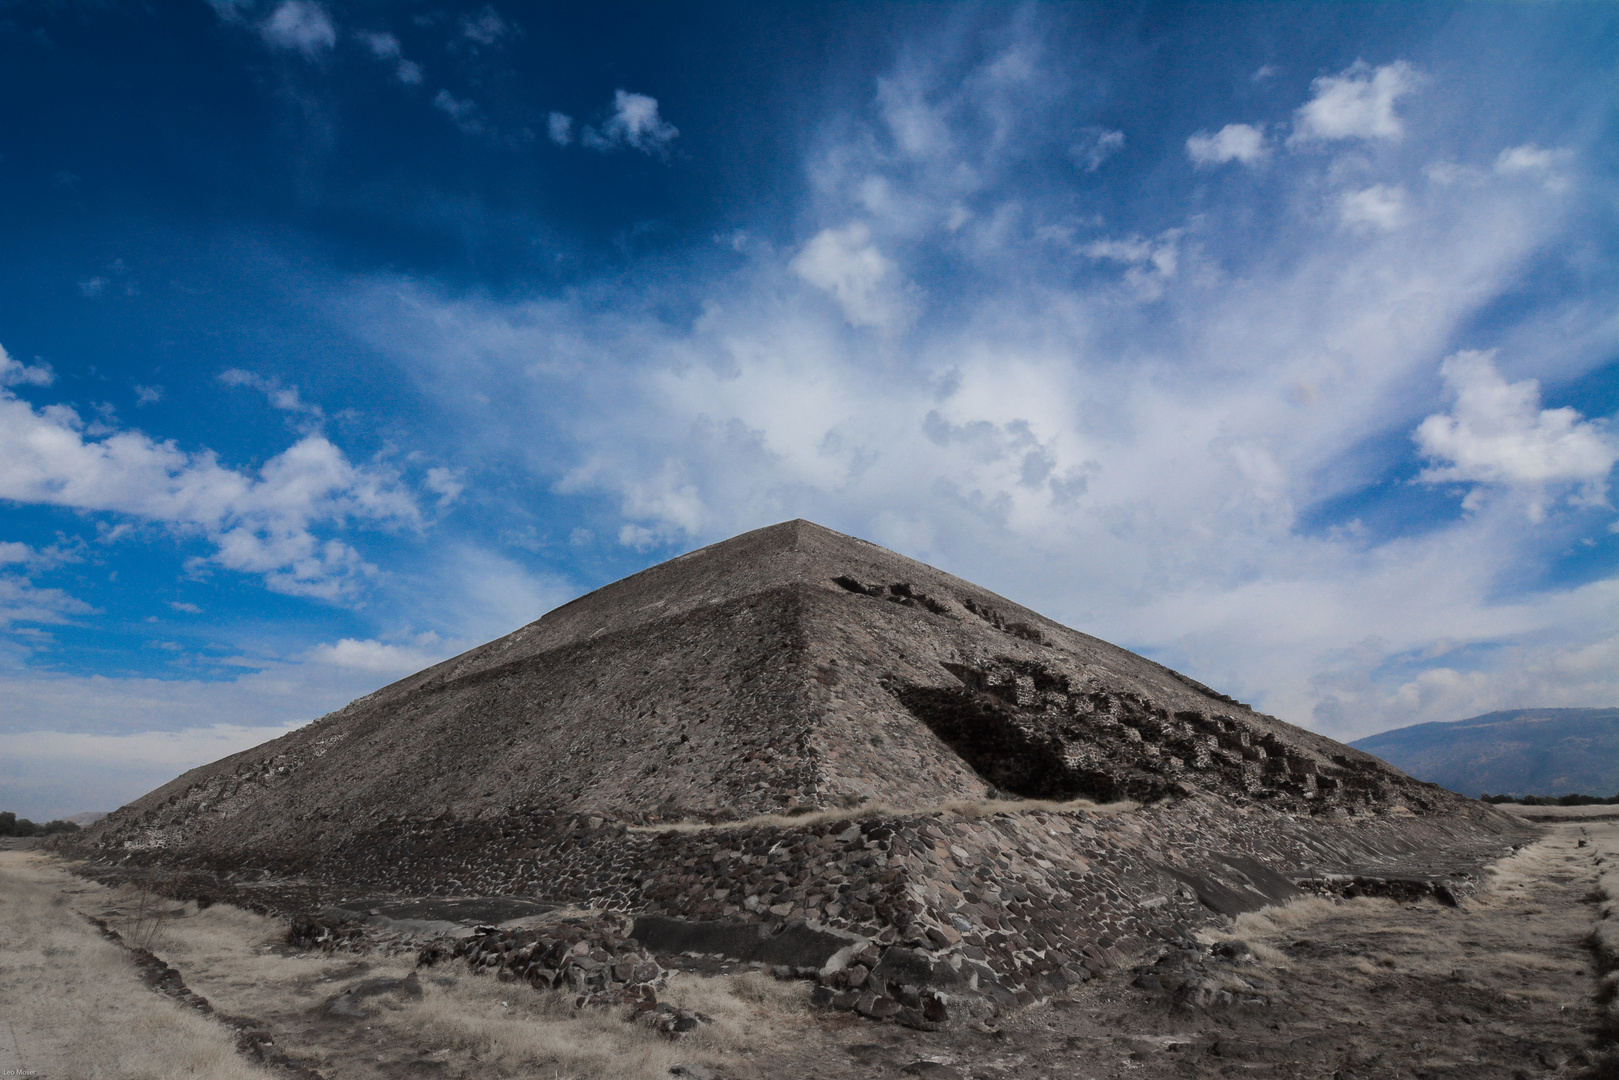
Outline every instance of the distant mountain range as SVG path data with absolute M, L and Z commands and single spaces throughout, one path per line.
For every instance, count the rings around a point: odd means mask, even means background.
M 1420 780 L 1431 781 L 1460 794 L 1559 795 L 1575 793 L 1606 796 L 1619 793 L 1619 708 L 1544 708 L 1495 712 L 1460 721 L 1427 723 L 1384 732 L 1350 743 L 1354 747 L 1375 755 Z

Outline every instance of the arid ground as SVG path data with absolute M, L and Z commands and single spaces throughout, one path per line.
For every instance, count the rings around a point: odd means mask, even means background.
M 1204 949 L 1144 953 L 1128 968 L 1059 999 L 1002 1017 L 997 1025 L 922 1032 L 811 1008 L 808 984 L 711 966 L 674 975 L 666 998 L 711 1020 L 677 1042 L 624 1019 L 624 1009 L 574 1009 L 571 1000 L 449 967 L 415 969 L 413 952 L 390 956 L 302 951 L 286 946 L 284 924 L 220 904 L 198 911 L 128 887 L 116 892 L 74 876 L 53 855 L 29 850 L 0 851 L 0 1074 L 55 1078 L 288 1076 L 290 1063 L 331 1079 L 420 1077 L 650 1078 L 671 1076 L 845 1078 L 884 1076 L 1023 1078 L 1182 1077 L 1569 1077 L 1600 1074 L 1604 1010 L 1597 929 L 1608 908 L 1602 875 L 1619 855 L 1619 821 L 1551 821 L 1543 838 L 1493 866 L 1481 895 L 1454 908 L 1381 899 L 1307 900 L 1248 916 L 1205 936 Z M 148 947 L 213 1009 L 150 989 L 129 945 Z M 1189 973 L 1212 1000 L 1199 1006 L 1179 987 Z M 128 946 L 106 936 L 93 921 L 101 918 Z

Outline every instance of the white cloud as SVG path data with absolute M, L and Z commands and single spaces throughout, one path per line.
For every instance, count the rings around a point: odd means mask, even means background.
M 370 52 L 374 58 L 394 64 L 396 77 L 400 82 L 411 85 L 421 84 L 423 76 L 421 65 L 403 57 L 401 44 L 397 36 L 389 32 L 369 31 L 357 31 L 355 36 Z
M 465 484 L 462 480 L 458 471 L 442 467 L 428 468 L 422 485 L 439 496 L 439 506 L 443 507 L 456 500 L 465 489 Z
M 313 59 L 334 47 L 337 39 L 336 31 L 329 15 L 321 5 L 310 0 L 284 0 L 259 27 L 265 41 L 273 47 L 299 51 L 307 58 Z
M 297 725 L 255 727 L 227 723 L 179 731 L 151 731 L 113 735 L 78 732 L 31 731 L 15 733 L 0 732 L 0 802 L 26 810 L 39 820 L 90 810 L 108 812 L 159 786 L 187 770 L 261 744 L 296 729 Z
M 136 384 L 134 388 L 137 399 L 137 407 L 160 402 L 163 396 L 163 388 L 159 386 L 151 386 Z
M 61 624 L 70 621 L 73 616 L 91 614 L 94 609 L 89 605 L 58 589 L 35 587 L 29 578 L 16 574 L 0 573 L 0 629 L 9 629 L 19 623 Z M 0 545 L 1 549 L 24 545 Z
M 248 387 L 263 393 L 272 407 L 282 411 L 309 416 L 318 421 L 324 419 L 324 412 L 319 405 L 303 401 L 296 385 L 283 385 L 278 378 L 266 378 L 252 372 L 233 368 L 221 372 L 217 379 L 225 385 L 232 387 Z
M 49 386 L 54 382 L 54 374 L 48 365 L 27 366 L 9 356 L 4 348 L 0 345 L 0 387 L 22 384 L 26 385 Z
M 1177 275 L 1180 257 L 1179 244 L 1185 230 L 1171 229 L 1151 239 L 1136 235 L 1120 239 L 1097 239 L 1079 247 L 1080 253 L 1092 259 L 1126 264 L 1125 281 L 1145 299 L 1155 299 L 1162 295 L 1165 283 Z
M 486 131 L 486 126 L 482 120 L 475 102 L 469 99 L 458 99 L 447 90 L 441 88 L 433 99 L 433 105 L 450 117 L 460 131 L 466 134 L 480 134 Z
M 454 545 L 436 553 L 428 577 L 410 579 L 404 595 L 417 604 L 416 614 L 452 632 L 448 637 L 432 631 L 394 633 L 387 638 L 345 638 L 304 649 L 292 658 L 257 649 L 215 662 L 238 675 L 230 679 L 86 677 L 17 666 L 0 650 L 0 804 L 39 820 L 85 809 L 108 810 L 158 786 L 188 769 L 272 739 L 386 684 L 530 622 L 579 593 L 570 583 L 530 572 L 510 560 L 476 548 Z M 32 597 L 43 622 L 75 618 L 87 609 L 44 604 Z
M 615 91 L 613 115 L 598 129 L 586 127 L 581 136 L 582 145 L 604 152 L 626 146 L 650 154 L 662 154 L 679 133 L 677 128 L 660 117 L 657 99 L 620 89 Z
M 382 676 L 402 677 L 424 669 L 444 657 L 432 647 L 439 644 L 436 638 L 430 636 L 423 644 L 428 648 L 383 643 L 375 640 L 358 640 L 344 637 L 334 644 L 322 644 L 309 651 L 304 659 L 340 669 Z
M 1546 509 L 1549 488 L 1576 486 L 1583 502 L 1598 502 L 1607 491 L 1607 479 L 1619 457 L 1619 442 L 1603 421 L 1586 421 L 1573 408 L 1541 409 L 1538 381 L 1531 379 L 1509 384 L 1494 367 L 1494 352 L 1462 351 L 1446 359 L 1440 369 L 1455 403 L 1451 413 L 1430 415 L 1417 427 L 1414 437 L 1424 456 L 1436 462 L 1419 476 L 1426 483 L 1460 482 L 1498 485 L 1529 490 L 1531 517 L 1538 520 Z
M 856 222 L 839 229 L 825 229 L 812 238 L 791 262 L 791 268 L 801 279 L 831 295 L 851 325 L 893 328 L 908 323 L 914 312 L 914 291 L 901 276 L 895 263 L 873 244 L 869 226 Z
M 1543 561 L 1553 530 L 1530 526 L 1512 499 L 1492 499 L 1466 515 L 1411 516 L 1389 481 L 1418 456 L 1407 435 L 1440 406 L 1416 393 L 1458 337 L 1476 334 L 1537 263 L 1571 248 L 1572 201 L 1485 169 L 1476 183 L 1425 183 L 1422 162 L 1476 157 L 1475 137 L 1426 139 L 1419 155 L 1289 155 L 1267 171 L 1266 199 L 1156 197 L 1104 220 L 1046 182 L 1076 102 L 1027 59 L 1049 54 L 1033 32 L 970 69 L 914 52 L 869 105 L 826 127 L 809 153 L 810 196 L 794 210 L 804 244 L 694 252 L 672 271 L 509 303 L 398 277 L 372 282 L 342 304 L 354 332 L 398 364 L 452 417 L 443 427 L 526 448 L 532 480 L 603 515 L 595 534 L 660 555 L 774 521 L 802 515 L 941 565 L 1094 634 L 1141 650 L 1287 718 L 1342 736 L 1558 696 L 1614 701 L 1619 673 L 1576 659 L 1612 636 L 1612 588 L 1526 586 L 1523 567 Z M 1503 330 L 1513 354 L 1571 378 L 1610 359 L 1611 312 L 1584 288 Z M 1383 217 L 1339 229 L 1340 196 L 1380 185 L 1403 205 L 1407 226 L 1361 240 Z M 847 322 L 883 323 L 886 298 L 927 276 L 928 311 L 881 334 L 848 333 Z M 1388 116 L 1425 131 L 1441 102 L 1391 93 Z M 1351 689 L 1345 651 L 1382 634 Z M 1381 520 L 1340 520 L 1342 504 L 1371 501 Z M 701 315 L 670 320 L 671 295 Z M 1075 257 L 1120 270 L 1128 289 Z M 1566 687 L 1544 681 L 1563 671 L 1586 671 Z M 1454 671 L 1468 691 L 1436 693 Z M 1570 514 L 1567 529 L 1602 527 Z
M 504 36 L 511 32 L 511 27 L 491 6 L 487 6 L 475 15 L 464 16 L 459 22 L 464 37 L 482 46 L 490 46 Z
M 169 601 L 168 606 L 176 611 L 187 614 L 201 614 L 203 609 L 199 606 L 190 602 L 176 601 Z
M 1081 140 L 1070 147 L 1070 156 L 1088 172 L 1096 172 L 1105 161 L 1122 150 L 1126 140 L 1123 131 L 1094 127 L 1086 129 Z
M 548 136 L 552 142 L 560 146 L 569 146 L 573 141 L 573 121 L 571 117 L 565 114 L 553 111 L 548 114 L 547 121 L 547 128 Z
M 263 465 L 256 476 L 222 467 L 211 451 L 189 453 L 136 431 L 114 430 L 100 438 L 92 436 L 77 413 L 62 405 L 38 410 L 0 390 L 0 497 L 23 503 L 63 506 L 82 511 L 123 514 L 206 536 L 216 549 L 212 561 L 226 568 L 259 575 L 276 591 L 334 599 L 354 594 L 361 581 L 375 571 L 354 548 L 335 538 L 320 538 L 315 527 L 357 521 L 414 528 L 421 519 L 415 503 L 388 471 L 352 465 L 338 448 L 319 435 L 308 435 Z
M 1543 149 L 1531 143 L 1502 150 L 1494 165 L 1494 171 L 1501 176 L 1537 179 L 1551 192 L 1560 193 L 1568 189 L 1569 183 L 1567 172 L 1575 157 L 1569 149 Z
M 1384 231 L 1394 230 L 1404 223 L 1406 216 L 1405 194 L 1402 187 L 1376 184 L 1363 190 L 1343 194 L 1339 200 L 1339 215 L 1342 222 L 1350 227 Z
M 1296 112 L 1295 130 L 1290 140 L 1395 139 L 1403 135 L 1403 125 L 1395 110 L 1396 101 L 1416 88 L 1422 79 L 1409 64 L 1399 61 L 1373 68 L 1361 60 L 1338 74 L 1319 77 L 1312 81 L 1313 97 Z
M 1262 130 L 1246 124 L 1229 124 L 1213 135 L 1200 131 L 1187 139 L 1185 144 L 1189 158 L 1199 167 L 1221 164 L 1237 161 L 1245 165 L 1253 165 L 1265 159 L 1270 153 Z
M 104 293 L 108 280 L 100 276 L 93 276 L 86 279 L 80 280 L 77 284 L 83 296 L 92 299 L 100 296 Z
M 355 36 L 368 47 L 374 57 L 384 60 L 395 60 L 401 57 L 401 45 L 398 38 L 392 33 L 385 32 L 359 31 Z

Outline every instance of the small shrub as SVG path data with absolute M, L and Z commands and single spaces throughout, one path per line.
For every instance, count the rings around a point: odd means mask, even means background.
M 0 812 L 0 837 L 27 837 L 76 832 L 80 828 L 77 824 L 64 820 L 53 820 L 41 825 L 26 818 L 18 818 L 14 812 Z

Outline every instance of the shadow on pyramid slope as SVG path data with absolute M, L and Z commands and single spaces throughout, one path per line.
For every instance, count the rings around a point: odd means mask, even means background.
M 917 978 L 1000 1004 L 1036 998 L 1109 969 L 1148 940 L 1185 940 L 1197 923 L 1318 889 L 1457 897 L 1527 826 L 1490 808 L 1408 777 L 1376 758 L 1254 711 L 1190 679 L 929 566 L 803 520 L 758 530 L 677 558 L 591 593 L 506 636 L 377 691 L 285 737 L 192 771 L 75 836 L 70 847 L 112 875 L 154 866 L 176 874 L 176 887 L 292 912 L 362 897 L 515 897 L 636 914 L 638 935 L 704 941 L 691 924 L 716 923 L 715 952 L 796 926 L 796 940 L 889 949 Z

